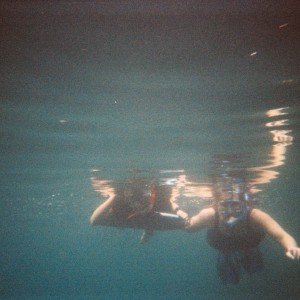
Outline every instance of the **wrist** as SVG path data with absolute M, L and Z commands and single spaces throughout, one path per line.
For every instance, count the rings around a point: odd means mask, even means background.
M 180 209 L 180 207 L 178 205 L 177 207 L 173 209 L 174 213 L 176 213 L 177 215 L 177 213 Z

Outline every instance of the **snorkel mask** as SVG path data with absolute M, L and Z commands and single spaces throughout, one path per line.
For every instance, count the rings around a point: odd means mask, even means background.
M 252 194 L 250 192 L 250 185 L 246 181 L 244 174 L 239 175 L 235 174 L 225 173 L 220 176 L 215 178 L 215 192 L 216 206 L 218 213 L 221 218 L 221 221 L 226 227 L 231 228 L 242 221 L 246 220 L 250 208 L 253 207 L 254 201 Z
M 246 205 L 247 204 L 242 201 L 236 200 L 223 200 L 225 201 L 220 201 L 218 204 L 218 212 L 220 216 L 224 219 L 224 224 L 229 227 L 231 228 L 237 224 L 238 223 L 246 219 L 248 210 Z

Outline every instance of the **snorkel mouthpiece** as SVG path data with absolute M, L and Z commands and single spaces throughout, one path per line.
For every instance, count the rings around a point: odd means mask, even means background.
M 219 213 L 224 216 L 224 221 L 225 225 L 231 228 L 233 227 L 240 222 L 246 219 L 247 215 L 247 207 L 245 203 L 241 201 L 233 200 L 224 200 L 226 201 L 221 201 L 219 207 Z
M 240 215 L 236 218 L 230 219 L 226 221 L 226 225 L 231 228 L 233 227 L 240 222 L 246 219 L 247 214 L 247 210 L 245 208 Z

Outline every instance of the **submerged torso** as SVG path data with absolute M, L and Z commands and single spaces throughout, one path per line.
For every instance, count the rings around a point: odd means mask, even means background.
M 166 186 L 156 186 L 155 189 L 151 190 L 151 194 L 148 200 L 150 204 L 144 203 L 145 211 L 141 211 L 136 208 L 141 199 L 138 197 L 132 198 L 130 202 L 126 201 L 124 195 L 123 191 L 119 191 L 108 215 L 102 220 L 101 225 L 108 226 L 112 226 L 126 228 L 148 228 L 158 230 L 184 229 L 184 220 L 175 215 L 171 216 L 163 215 L 159 213 L 173 213 L 170 201 L 170 187 Z
M 263 239 L 265 235 L 263 231 L 251 224 L 250 219 L 250 215 L 253 208 L 249 208 L 247 212 L 246 218 L 231 228 L 224 225 L 220 222 L 220 217 L 215 209 L 215 219 L 212 225 L 212 227 L 208 229 L 207 236 L 208 243 L 213 247 L 224 253 L 235 251 L 245 251 L 249 249 L 257 247 Z

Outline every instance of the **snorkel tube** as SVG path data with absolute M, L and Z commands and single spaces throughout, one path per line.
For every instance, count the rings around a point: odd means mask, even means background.
M 231 228 L 233 227 L 240 222 L 246 220 L 250 206 L 251 206 L 251 200 L 253 200 L 252 195 L 250 194 L 246 184 L 245 178 L 241 177 L 236 177 L 232 179 L 232 195 L 234 200 L 225 200 L 225 207 L 227 203 L 230 208 L 230 206 L 239 205 L 236 207 L 231 208 L 231 213 L 226 217 L 230 219 L 226 221 L 226 225 Z M 234 218 L 229 218 L 232 216 Z
M 248 211 L 248 207 L 247 207 L 246 203 L 245 203 L 241 201 L 233 201 L 236 202 L 240 202 L 240 204 L 241 206 L 239 215 L 237 216 L 230 214 L 229 213 L 226 217 L 228 218 L 232 216 L 234 217 L 232 218 L 231 218 L 226 221 L 225 222 L 226 226 L 230 228 L 233 228 L 234 226 L 242 221 L 246 220 Z M 228 202 L 232 202 L 232 200 L 228 200 Z M 227 202 L 226 200 L 225 202 Z

